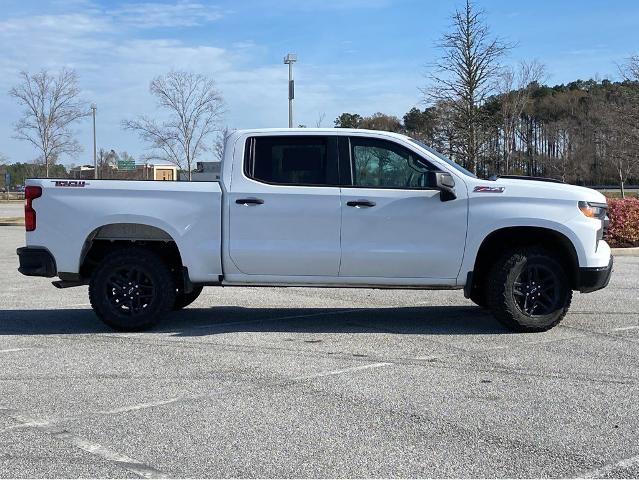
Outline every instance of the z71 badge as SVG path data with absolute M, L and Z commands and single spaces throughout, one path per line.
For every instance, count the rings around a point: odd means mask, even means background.
M 505 189 L 505 187 L 480 186 L 476 186 L 473 191 L 473 192 L 482 193 L 503 193 Z
M 88 183 L 84 181 L 72 180 L 66 180 L 62 181 L 56 180 L 54 183 L 55 187 L 84 187 L 89 184 Z

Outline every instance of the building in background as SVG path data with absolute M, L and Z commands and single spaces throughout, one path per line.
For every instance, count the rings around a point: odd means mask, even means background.
M 147 179 L 166 181 L 178 181 L 178 168 L 174 165 L 164 165 L 146 164 L 136 166 L 137 169 L 141 167 L 144 171 L 146 180 Z
M 95 169 L 93 165 L 86 165 L 81 165 L 73 167 L 69 170 L 69 174 L 70 178 L 77 179 L 94 179 L 94 173 Z

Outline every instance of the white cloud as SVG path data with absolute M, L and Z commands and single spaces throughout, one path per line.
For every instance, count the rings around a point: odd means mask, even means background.
M 115 22 L 138 28 L 153 28 L 186 27 L 201 25 L 218 20 L 223 16 L 222 10 L 217 7 L 191 1 L 183 0 L 173 4 L 151 2 L 127 4 L 117 9 L 107 11 L 108 15 L 112 17 Z

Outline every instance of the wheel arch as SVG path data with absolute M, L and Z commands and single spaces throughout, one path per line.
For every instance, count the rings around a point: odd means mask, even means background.
M 176 273 L 176 279 L 183 278 L 188 281 L 188 272 L 183 262 L 183 258 L 180 251 L 179 246 L 174 237 L 165 230 L 157 226 L 141 223 L 116 222 L 102 225 L 93 229 L 87 236 L 83 245 L 79 262 L 79 275 L 83 278 L 89 278 L 101 260 L 108 254 L 117 249 L 124 248 L 134 245 L 141 246 L 159 254 Z
M 563 233 L 547 227 L 529 226 L 512 226 L 498 229 L 491 232 L 482 241 L 476 255 L 472 271 L 472 288 L 476 288 L 477 283 L 483 280 L 492 265 L 503 253 L 505 248 L 512 247 L 539 245 L 557 254 L 557 258 L 563 265 L 570 280 L 572 290 L 577 287 L 579 272 L 579 260 L 577 251 L 572 241 Z

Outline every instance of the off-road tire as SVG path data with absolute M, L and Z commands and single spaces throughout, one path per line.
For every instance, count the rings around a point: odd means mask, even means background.
M 183 293 L 181 289 L 177 289 L 174 303 L 173 310 L 179 310 L 184 308 L 194 302 L 199 296 L 203 290 L 203 286 L 194 286 L 190 293 Z
M 146 249 L 138 247 L 122 248 L 107 255 L 92 274 L 89 286 L 89 294 L 90 302 L 98 318 L 115 330 L 124 331 L 144 331 L 156 325 L 167 312 L 171 310 L 175 302 L 175 285 L 170 269 L 158 255 Z
M 571 303 L 572 293 L 569 278 L 563 265 L 556 256 L 541 247 L 523 247 L 510 250 L 495 263 L 489 274 L 486 289 L 488 306 L 497 320 L 514 330 L 522 332 L 539 332 L 551 329 L 563 319 Z M 524 311 L 531 308 L 529 301 L 534 303 L 538 301 L 535 297 L 550 290 L 552 294 L 544 293 L 543 295 L 553 296 L 551 300 L 544 299 L 540 314 L 534 314 L 536 307 L 532 306 L 532 313 Z M 533 285 L 534 274 L 529 272 L 540 271 L 546 276 L 536 274 L 543 280 L 537 282 L 537 286 Z M 527 281 L 521 281 L 525 274 Z M 554 289 L 547 286 L 554 283 Z M 538 285 L 547 285 L 543 289 Z M 525 307 L 519 304 L 525 302 Z

